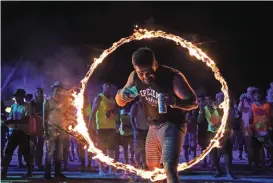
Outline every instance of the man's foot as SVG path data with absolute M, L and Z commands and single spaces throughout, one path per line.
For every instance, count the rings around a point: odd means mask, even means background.
M 229 173 L 227 173 L 226 178 L 231 179 L 235 179 L 233 175 Z
M 81 172 L 85 172 L 85 167 L 81 167 L 80 173 Z
M 48 175 L 44 175 L 44 179 L 49 180 L 53 179 L 52 178 L 50 174 Z
M 38 166 L 38 171 L 44 171 L 44 167 L 45 166 L 42 165 Z
M 100 170 L 99 172 L 99 176 L 105 176 L 105 174 L 103 170 Z
M 24 163 L 19 163 L 18 168 L 26 168 L 26 165 L 22 164 Z
M 2 171 L 1 174 L 1 179 L 6 179 L 7 177 L 7 172 L 6 171 Z
M 221 177 L 221 172 L 218 172 L 212 177 L 217 178 Z
M 60 173 L 61 174 L 55 174 L 54 178 L 61 179 L 66 179 L 67 178 L 64 174 Z
M 23 178 L 28 178 L 32 177 L 32 173 L 29 172 L 27 173 L 26 174 L 21 177 Z

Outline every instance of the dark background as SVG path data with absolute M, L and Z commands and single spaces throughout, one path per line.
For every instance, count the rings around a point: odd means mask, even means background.
M 110 47 L 112 43 L 123 37 L 129 36 L 133 31 L 133 25 L 138 25 L 154 29 L 162 29 L 176 34 L 190 41 L 205 43 L 199 46 L 217 63 L 232 92 L 237 95 L 245 91 L 247 86 L 254 85 L 265 90 L 269 87 L 269 82 L 273 81 L 272 66 L 273 58 L 272 54 L 273 28 L 273 7 L 272 2 L 1 2 L 1 24 L 1 53 L 2 67 L 6 65 L 14 65 L 18 59 L 22 58 L 34 66 L 34 70 L 45 73 L 57 64 L 63 55 L 71 59 L 63 59 L 61 67 L 69 72 L 72 79 L 78 77 L 78 80 L 66 82 L 76 84 L 85 74 L 94 57 L 98 57 L 103 50 Z M 213 94 L 219 90 L 220 85 L 213 79 L 213 75 L 203 63 L 189 56 L 187 51 L 178 47 L 170 41 L 156 39 L 152 41 L 137 41 L 124 45 L 106 59 L 104 64 L 100 65 L 90 81 L 110 81 L 120 87 L 126 82 L 128 74 L 132 71 L 131 56 L 133 51 L 142 45 L 147 45 L 153 49 L 159 62 L 180 69 L 196 89 L 204 86 L 208 93 Z M 72 51 L 82 60 L 79 68 L 73 65 L 79 61 L 70 55 Z M 66 77 L 58 77 L 53 74 L 48 82 L 42 86 L 46 87 L 56 79 L 61 79 Z M 54 60 L 44 59 L 50 57 L 54 55 Z M 55 57 L 61 51 L 61 56 Z M 2 74 L 2 79 L 6 76 Z M 66 51 L 62 52 L 65 47 Z

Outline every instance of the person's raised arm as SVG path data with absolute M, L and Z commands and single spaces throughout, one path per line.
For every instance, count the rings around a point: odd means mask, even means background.
M 173 108 L 176 108 L 184 110 L 189 111 L 198 107 L 197 100 L 197 98 L 193 90 L 182 73 L 178 73 L 174 76 L 173 85 L 173 91 L 175 95 L 173 99 L 173 101 L 171 105 L 169 105 Z
M 122 89 L 118 90 L 118 91 L 115 98 L 117 105 L 120 105 L 118 106 L 123 107 L 128 103 L 134 100 L 134 99 L 130 97 L 128 90 L 132 87 L 133 87 L 134 83 L 133 79 L 135 74 L 135 71 L 133 71 L 129 76 L 129 77 L 126 84 Z

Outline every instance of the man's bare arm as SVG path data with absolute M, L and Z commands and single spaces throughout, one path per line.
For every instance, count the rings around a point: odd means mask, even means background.
M 48 101 L 46 100 L 44 100 L 43 105 L 43 123 L 44 133 L 47 133 L 48 131 L 48 121 L 47 123 L 48 117 Z
M 89 131 L 94 129 L 91 128 L 95 125 L 95 116 L 100 104 L 102 99 L 101 98 L 100 96 L 97 96 L 93 101 L 92 107 L 89 119 L 88 126 Z
M 197 102 L 197 98 L 193 90 L 182 73 L 177 73 L 174 77 L 173 86 L 173 90 L 176 96 L 175 104 L 170 107 L 177 108 L 188 111 L 194 109 L 196 109 L 198 106 Z
M 132 105 L 130 112 L 130 119 L 133 129 L 137 129 L 135 121 L 135 118 L 137 114 L 138 110 L 137 103 L 136 103 Z
M 127 82 L 123 88 L 118 91 L 115 98 L 116 102 L 120 107 L 124 107 L 128 102 L 126 101 L 130 101 L 130 99 L 126 97 L 122 94 L 122 92 L 124 89 L 128 89 L 132 87 L 133 87 L 134 83 L 133 78 L 135 74 L 135 71 L 133 71 L 129 76 Z

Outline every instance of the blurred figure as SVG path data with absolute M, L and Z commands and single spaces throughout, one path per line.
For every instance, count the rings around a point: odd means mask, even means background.
M 38 116 L 37 121 L 36 127 L 37 129 L 37 135 L 36 140 L 37 142 L 35 152 L 35 163 L 38 168 L 39 171 L 43 171 L 44 170 L 43 161 L 43 149 L 44 145 L 43 130 L 43 126 L 42 122 L 43 116 L 43 109 L 44 93 L 42 88 L 37 88 L 34 94 L 35 110 L 35 115 Z
M 254 101 L 252 104 L 252 119 L 250 127 L 251 127 L 252 135 L 252 146 L 253 146 L 252 150 L 254 166 L 252 167 L 253 172 L 256 172 L 256 170 L 259 166 L 261 161 L 262 167 L 265 167 L 265 162 L 263 148 L 267 149 L 271 155 L 271 166 L 270 164 L 271 168 L 273 164 L 273 152 L 272 131 L 272 116 L 273 118 L 272 111 L 272 106 L 267 102 L 266 101 L 264 96 L 261 90 L 257 89 L 253 89 L 253 95 Z M 262 150 L 262 155 L 261 159 L 257 155 L 261 153 Z
M 212 98 L 208 96 L 205 98 L 206 102 L 206 106 L 202 109 L 199 111 L 198 120 L 198 121 L 202 121 L 205 117 L 207 119 L 208 123 L 208 131 L 209 139 L 213 139 L 215 135 L 220 126 L 223 113 L 223 110 L 218 106 L 223 102 L 224 98 L 224 97 L 223 93 L 218 93 L 216 96 L 216 102 L 213 101 Z M 216 148 L 212 149 L 211 154 L 212 160 L 214 165 L 216 169 L 216 173 L 213 177 L 219 177 L 223 174 L 222 173 L 220 166 L 220 159 L 221 151 L 224 153 L 224 157 L 226 172 L 227 172 L 226 177 L 230 179 L 233 179 L 233 175 L 231 174 L 232 156 L 232 152 L 231 131 L 231 123 L 228 119 L 225 132 L 225 136 L 221 144 L 222 146 L 222 150 Z
M 134 159 L 134 153 L 133 136 L 133 130 L 132 126 L 130 122 L 130 114 L 127 108 L 123 108 L 120 112 L 120 126 L 119 128 L 121 140 L 120 142 L 122 147 L 123 147 L 124 157 L 126 164 L 130 163 L 129 162 L 128 155 L 129 145 L 130 147 L 130 161 L 131 165 L 133 165 L 135 164 Z
M 7 120 L 4 124 L 9 126 L 11 130 L 10 138 L 9 138 L 7 146 L 5 150 L 5 156 L 3 160 L 3 168 L 1 174 L 1 179 L 6 178 L 7 174 L 7 172 L 14 150 L 19 146 L 22 153 L 26 162 L 27 162 L 27 172 L 26 177 L 31 177 L 32 175 L 32 167 L 30 149 L 30 141 L 29 130 L 28 132 L 29 127 L 28 122 L 29 124 L 30 110 L 29 112 L 30 106 L 29 107 L 27 103 L 24 102 L 24 98 L 26 94 L 25 90 L 21 89 L 17 89 L 13 96 L 15 98 L 15 102 L 11 107 L 10 115 L 9 116 Z
M 251 106 L 253 101 L 253 97 L 252 92 L 254 88 L 255 87 L 248 87 L 247 89 L 247 93 L 242 94 L 240 97 L 240 101 L 238 107 L 239 112 L 242 114 L 243 128 L 243 130 L 245 138 L 245 149 L 248 159 L 248 166 L 251 167 L 252 162 L 251 159 L 252 146 L 251 148 L 252 143 L 252 139 L 250 133 L 250 126 L 249 126 L 251 118 Z
M 238 109 L 237 101 L 235 100 L 233 100 L 233 105 L 231 105 L 232 115 L 231 113 L 232 120 L 233 138 L 233 143 L 237 142 L 239 151 L 239 157 L 237 157 L 241 160 L 243 160 L 243 155 L 242 157 L 243 150 L 243 146 L 245 142 L 244 142 L 243 125 L 241 117 L 241 114 Z
M 100 148 L 105 154 L 108 149 L 109 155 L 110 157 L 114 158 L 114 154 L 116 146 L 116 112 L 117 105 L 116 107 L 115 101 L 112 95 L 111 84 L 107 83 L 102 84 L 103 90 L 94 100 L 92 106 L 91 113 L 88 126 L 92 127 L 94 122 L 96 124 L 98 148 Z M 99 162 L 99 173 L 100 177 L 105 175 L 104 171 L 103 164 L 102 162 Z M 113 174 L 113 168 L 111 165 L 108 172 L 109 174 Z
M 146 138 L 148 131 L 148 122 L 145 115 L 143 105 L 141 102 L 142 100 L 140 96 L 138 100 L 138 101 L 133 104 L 130 111 L 131 122 L 134 132 L 134 144 L 135 154 L 136 166 L 145 169 L 147 168 L 146 162 L 145 151 L 145 144 Z
M 191 157 L 195 158 L 196 156 L 196 150 L 197 146 L 196 144 L 197 124 L 197 120 L 198 114 L 196 110 L 192 110 L 192 111 L 187 112 L 186 116 L 187 128 L 187 132 L 184 139 L 184 144 L 183 146 L 185 159 L 188 163 L 189 159 L 189 152 L 193 153 L 193 156 Z
M 46 152 L 45 171 L 44 178 L 47 179 L 51 179 L 51 162 L 54 152 L 54 148 L 56 151 L 56 157 L 54 162 L 55 164 L 55 178 L 65 178 L 65 177 L 61 172 L 61 162 L 63 155 L 63 142 L 65 139 L 65 135 L 58 130 L 57 128 L 63 129 L 63 130 L 67 128 L 64 123 L 63 106 L 64 106 L 63 95 L 63 87 L 62 83 L 57 81 L 52 87 L 53 95 L 49 98 L 44 101 L 43 106 L 43 117 L 44 135 L 46 142 Z
M 7 141 L 9 129 L 7 126 L 3 125 L 1 125 L 1 164 L 3 164 L 4 152 L 5 146 Z M 4 121 L 2 122 L 6 121 L 6 107 L 3 100 L 1 100 L 1 122 Z
M 209 140 L 207 136 L 208 123 L 206 119 L 207 118 L 203 118 L 202 120 L 198 118 L 197 120 L 198 126 L 198 143 L 201 148 L 201 151 L 205 150 L 206 146 L 207 147 Z M 200 96 L 199 95 L 198 100 L 199 111 L 205 107 L 205 103 L 204 96 Z M 207 167 L 207 157 L 205 157 L 203 161 L 203 167 Z

